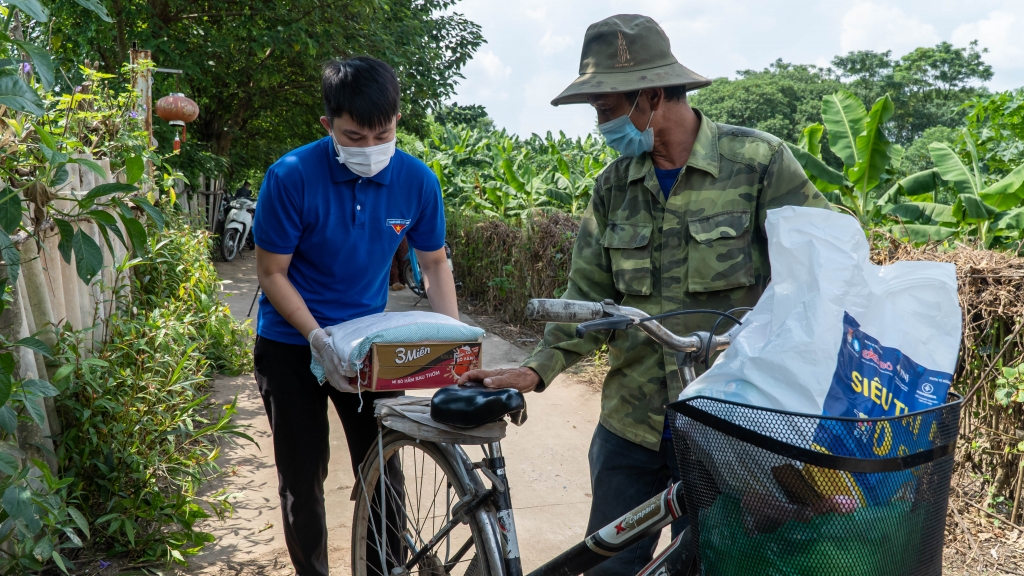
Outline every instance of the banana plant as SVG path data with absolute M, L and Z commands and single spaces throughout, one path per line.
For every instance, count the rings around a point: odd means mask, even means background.
M 558 210 L 578 215 L 588 204 L 597 175 L 615 156 L 602 140 L 594 137 L 571 139 L 560 133 L 556 137 L 549 132 L 543 137 L 535 134 L 525 140 L 501 130 L 485 132 L 467 128 L 456 130 L 445 127 L 420 147 L 414 149 L 439 178 L 447 204 L 488 217 L 518 222 L 530 216 L 534 210 Z
M 810 180 L 826 195 L 833 204 L 845 208 L 866 225 L 880 219 L 883 208 L 881 186 L 892 179 L 902 160 L 904 149 L 889 141 L 884 132 L 884 126 L 894 112 L 892 100 L 886 95 L 876 101 L 870 110 L 866 109 L 862 101 L 849 91 L 842 90 L 822 98 L 822 116 L 824 124 L 812 124 L 804 130 L 797 144 L 787 144 Z M 842 171 L 833 169 L 821 159 L 821 139 L 826 132 L 830 149 L 844 162 Z
M 997 181 L 987 185 L 971 134 L 965 129 L 963 136 L 970 162 L 966 164 L 957 153 L 944 143 L 932 143 L 928 149 L 936 168 L 912 175 L 902 181 L 888 195 L 894 200 L 901 195 L 910 201 L 887 206 L 884 212 L 888 215 L 899 219 L 900 223 L 889 228 L 895 235 L 916 242 L 942 241 L 956 234 L 975 238 L 987 248 L 996 242 L 1020 240 L 1024 231 L 1024 165 L 1019 166 Z M 944 181 L 957 191 L 957 198 L 951 206 L 935 203 L 935 191 Z

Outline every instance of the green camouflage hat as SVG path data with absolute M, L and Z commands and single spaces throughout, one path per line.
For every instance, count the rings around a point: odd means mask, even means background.
M 588 94 L 628 92 L 649 88 L 684 85 L 687 91 L 711 85 L 711 80 L 697 74 L 680 64 L 671 51 L 669 39 L 660 26 L 651 18 L 640 15 L 616 15 L 589 26 L 584 39 L 578 78 L 550 103 L 555 106 L 563 104 L 586 103 Z

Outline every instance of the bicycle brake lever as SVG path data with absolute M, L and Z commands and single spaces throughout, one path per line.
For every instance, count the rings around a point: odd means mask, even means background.
M 583 338 L 588 332 L 601 331 L 624 330 L 635 324 L 634 318 L 619 314 L 614 314 L 609 317 L 598 319 L 578 324 L 575 332 L 576 338 Z

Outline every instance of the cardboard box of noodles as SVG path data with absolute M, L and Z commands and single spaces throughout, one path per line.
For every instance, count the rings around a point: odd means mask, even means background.
M 455 384 L 460 376 L 466 372 L 481 367 L 481 342 L 417 342 L 413 343 L 374 343 L 360 374 L 360 381 L 364 382 L 365 390 L 384 391 L 440 388 Z

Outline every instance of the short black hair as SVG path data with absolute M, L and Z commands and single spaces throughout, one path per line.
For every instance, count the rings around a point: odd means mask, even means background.
M 397 75 L 388 64 L 376 58 L 362 56 L 349 59 L 337 59 L 329 61 L 323 66 L 322 77 L 322 96 L 326 115 L 331 121 L 347 113 L 360 126 L 370 129 L 379 129 L 387 126 L 399 112 L 400 102 L 400 89 Z
M 678 85 L 674 86 L 670 86 L 660 87 L 663 89 L 665 101 L 677 101 L 686 99 L 686 85 Z M 640 90 L 629 92 L 624 94 L 627 100 L 634 101 L 640 93 Z
M 250 182 L 248 181 L 244 181 L 243 186 L 244 187 L 251 186 Z

